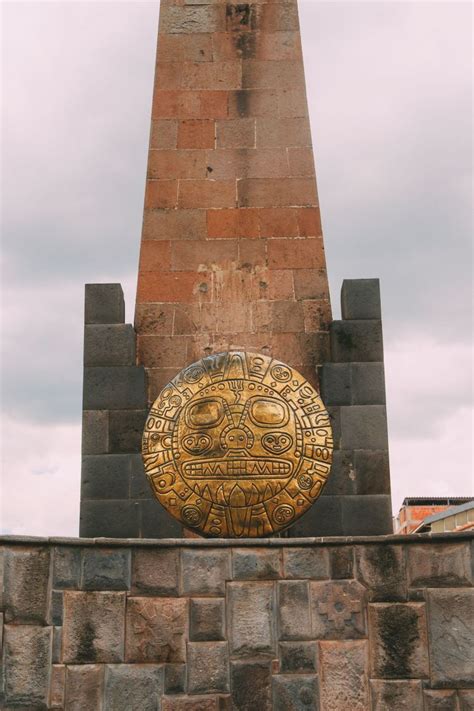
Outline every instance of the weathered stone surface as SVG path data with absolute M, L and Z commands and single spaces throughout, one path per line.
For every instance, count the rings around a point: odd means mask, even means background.
M 280 551 L 269 549 L 252 549 L 245 548 L 241 549 L 234 549 L 232 552 L 232 564 L 233 578 L 237 580 L 266 579 L 277 579 L 280 575 Z
M 385 386 L 384 367 L 383 363 L 371 362 L 373 363 L 355 363 L 351 364 L 351 401 L 353 405 L 384 405 L 386 401 L 385 394 Z
M 371 677 L 388 679 L 393 678 L 429 678 L 428 644 L 425 611 L 425 605 L 421 603 L 410 603 L 406 604 L 397 603 L 393 604 L 369 604 L 369 639 L 371 647 Z
M 107 367 L 102 366 L 98 367 L 84 367 L 83 394 L 83 404 L 84 410 L 124 410 L 128 409 L 137 410 L 143 408 L 146 402 L 146 385 L 144 368 L 137 366 Z
M 178 595 L 179 554 L 177 549 L 156 548 L 158 549 L 135 549 L 132 553 L 132 579 L 131 588 L 134 593 L 164 595 Z
M 321 547 L 307 548 L 289 548 L 283 550 L 283 557 L 284 573 L 285 577 L 295 579 L 327 579 L 329 576 L 329 562 L 327 549 Z
M 145 474 L 143 460 L 141 454 L 128 454 L 127 456 L 130 461 L 131 472 L 130 485 L 130 498 L 135 499 L 154 499 L 152 489 Z
M 374 680 L 370 682 L 372 709 L 375 711 L 393 711 L 396 709 L 410 709 L 410 711 L 423 711 L 423 702 L 421 685 L 421 681 L 396 681 Z
M 290 534 L 293 537 L 332 536 L 344 536 L 344 528 L 342 518 L 342 496 L 320 496 L 311 507 L 290 529 Z
M 82 446 L 81 450 L 83 455 L 98 455 L 107 453 L 109 450 L 109 439 L 108 435 L 109 417 L 109 412 L 106 410 L 84 410 L 82 416 Z
M 283 640 L 299 640 L 311 638 L 311 624 L 309 591 L 308 582 L 304 581 L 282 581 L 278 584 L 279 638 Z
M 135 364 L 135 333 L 133 327 L 129 324 L 97 325 L 85 325 L 84 342 L 84 366 L 126 366 Z
M 5 622 L 26 623 L 46 623 L 47 619 L 49 569 L 50 561 L 50 553 L 48 548 L 15 546 L 4 550 L 4 590 Z
M 231 579 L 230 564 L 230 552 L 227 550 L 183 550 L 181 558 L 183 595 L 223 595 L 225 591 L 225 581 Z
M 52 660 L 53 664 L 59 664 L 61 661 L 62 636 L 62 626 L 55 626 L 52 631 L 53 633 L 52 656 Z
M 49 622 L 53 625 L 59 626 L 62 625 L 63 617 L 63 591 L 52 590 L 50 600 L 51 600 L 49 618 Z
M 47 708 L 51 659 L 51 628 L 28 625 L 5 625 L 4 654 L 4 690 L 6 707 L 26 707 L 42 709 Z
M 294 642 L 282 642 L 279 644 L 280 658 L 280 669 L 281 673 L 309 673 L 317 671 L 317 644 L 314 642 L 292 641 Z
M 105 674 L 105 709 L 112 711 L 160 711 L 160 700 L 164 690 L 164 669 L 162 665 L 148 664 L 143 666 L 122 664 L 123 665 L 108 665 Z
M 325 641 L 320 643 L 320 667 L 319 671 L 320 679 L 320 692 L 321 708 L 333 711 L 367 711 L 369 704 L 367 681 L 368 653 L 368 646 L 366 641 Z
M 330 325 L 331 351 L 333 361 L 337 363 L 354 362 L 383 362 L 383 354 L 382 329 L 380 320 L 352 320 L 350 321 L 333 321 Z
M 459 701 L 460 711 L 474 711 L 474 689 L 467 690 L 459 691 Z
M 139 508 L 137 502 L 125 500 L 82 500 L 80 514 L 80 536 L 85 537 L 128 537 L 132 538 L 139 537 Z
M 220 692 L 224 693 L 229 690 L 229 664 L 228 647 L 227 642 L 190 642 L 188 645 L 188 693 L 200 694 L 201 693 L 216 693 Z
M 80 592 L 64 591 L 63 657 L 62 661 L 68 664 L 84 664 L 121 662 L 123 658 L 125 615 L 125 593 L 117 592 Z
M 341 407 L 341 449 L 366 449 L 383 450 L 388 448 L 387 420 L 386 409 L 384 405 L 353 405 Z
M 330 577 L 333 579 L 342 579 L 353 578 L 354 560 L 354 554 L 352 546 L 338 546 L 329 548 L 330 568 Z
M 65 690 L 65 681 L 66 669 L 65 665 L 61 665 L 53 664 L 51 670 L 50 685 L 49 706 L 52 708 L 63 708 L 64 704 Z
M 140 452 L 141 448 L 141 440 L 146 421 L 147 413 L 147 409 L 128 409 L 122 408 L 109 411 L 109 450 L 115 453 L 130 454 L 132 455 Z M 140 408 L 145 408 L 145 404 L 143 401 Z
M 82 665 L 68 665 L 66 673 L 66 707 L 67 711 L 84 711 L 87 709 L 102 711 L 103 707 L 104 673 L 104 666 L 97 664 L 86 664 Z
M 112 499 L 129 498 L 131 470 L 130 454 L 102 454 L 98 455 L 84 455 L 82 459 L 81 480 L 81 499 Z
M 165 664 L 165 674 L 164 681 L 165 689 L 164 694 L 180 694 L 185 692 L 186 682 L 186 664 L 175 664 L 171 663 L 169 664 Z
M 125 590 L 130 588 L 130 564 L 131 554 L 130 550 L 115 548 L 90 548 L 83 551 L 83 565 L 82 588 L 85 590 Z
M 381 319 L 380 283 L 378 279 L 344 279 L 341 291 L 341 311 L 343 319 Z
M 459 543 L 446 545 L 442 544 L 433 544 L 429 547 L 422 545 L 411 545 L 407 547 L 407 564 L 409 585 L 415 587 L 451 587 L 471 585 L 471 563 L 469 545 L 466 541 Z
M 77 547 L 62 546 L 54 548 L 53 553 L 53 569 L 52 586 L 54 589 L 75 588 L 79 587 L 81 571 L 81 549 Z
M 237 711 L 271 711 L 272 707 L 271 696 L 271 663 L 261 660 L 247 661 L 235 661 L 231 663 L 231 675 L 232 697 L 233 708 Z
M 140 526 L 139 537 L 144 538 L 182 538 L 182 525 L 166 511 L 155 498 L 147 500 L 145 499 L 135 502 L 138 506 L 140 517 Z
M 225 608 L 223 599 L 202 598 L 200 599 L 190 599 L 190 623 L 189 638 L 193 641 L 200 641 L 225 640 Z
M 274 711 L 319 711 L 318 682 L 316 675 L 288 675 L 281 674 L 273 676 L 273 707 Z
M 120 284 L 116 283 L 112 284 L 85 284 L 85 324 L 108 324 L 123 323 L 125 318 L 125 308 L 123 291 Z
M 186 599 L 164 598 L 130 597 L 127 602 L 126 642 L 126 661 L 138 663 L 162 663 L 166 662 L 181 663 L 186 662 L 186 653 L 185 636 L 187 627 L 188 604 Z
M 229 638 L 231 655 L 240 657 L 253 656 L 260 654 L 274 654 L 275 645 L 273 625 L 274 605 L 274 583 L 263 581 L 261 582 L 252 582 L 232 583 L 228 584 L 228 600 L 230 625 Z
M 356 575 L 358 579 L 368 590 L 370 600 L 375 602 L 407 600 L 407 587 L 405 569 L 404 551 L 402 546 L 388 545 L 382 545 L 372 546 L 355 546 L 356 560 Z
M 222 702 L 226 698 L 214 695 L 210 696 L 181 696 L 163 697 L 161 707 L 162 711 L 227 711 L 228 706 Z
M 390 494 L 390 472 L 388 451 L 385 449 L 380 450 L 372 449 L 356 449 L 353 454 L 353 464 L 355 472 L 355 493 L 359 495 L 371 495 Z
M 431 686 L 436 687 L 474 687 L 474 631 L 472 623 L 474 616 L 474 589 L 456 589 L 436 590 L 426 591 L 428 606 L 428 624 L 430 647 Z
M 316 639 L 356 639 L 366 636 L 366 592 L 363 586 L 356 581 L 310 582 L 311 591 L 313 635 Z
M 366 536 L 387 535 L 393 532 L 393 527 L 391 503 L 391 497 L 387 494 L 382 495 L 351 495 L 341 497 L 343 529 L 345 535 Z
M 323 365 L 321 372 L 321 396 L 325 405 L 350 405 L 352 402 L 351 368 L 350 363 L 328 363 Z
M 428 690 L 426 689 L 423 691 L 424 711 L 457 711 L 458 709 L 456 691 L 450 690 Z

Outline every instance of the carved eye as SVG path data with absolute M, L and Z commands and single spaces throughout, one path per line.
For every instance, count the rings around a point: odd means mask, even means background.
M 258 398 L 260 399 L 255 399 L 250 408 L 250 419 L 256 424 L 265 427 L 283 426 L 288 420 L 288 411 L 285 405 L 274 400 Z
M 215 427 L 222 421 L 224 414 L 223 407 L 221 401 L 216 399 L 207 399 L 196 403 L 191 406 L 187 413 L 186 418 L 188 426 L 195 428 L 202 428 Z

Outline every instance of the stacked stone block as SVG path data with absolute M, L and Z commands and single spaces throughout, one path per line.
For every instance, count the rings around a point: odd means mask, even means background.
M 297 6 L 296 0 L 244 4 L 211 0 L 161 0 L 160 20 L 135 321 L 138 338 L 138 361 L 147 368 L 150 402 L 180 368 L 212 352 L 240 349 L 272 354 L 303 372 L 317 386 L 315 365 L 327 361 L 331 312 L 306 95 Z
M 135 332 L 132 326 L 126 323 L 123 293 L 120 284 L 88 284 L 85 291 L 85 315 L 81 504 L 80 536 L 149 537 L 180 535 L 181 528 L 154 499 L 144 473 L 141 455 L 141 439 L 147 413 L 147 402 L 145 370 L 136 364 Z
M 472 534 L 341 539 L 270 540 L 259 544 L 192 541 L 153 543 L 123 540 L 37 539 L 3 537 L 0 558 L 3 562 L 3 674 L 0 693 L 1 708 L 127 711 L 134 708 L 149 711 L 256 711 L 346 711 L 443 710 L 464 711 L 474 708 L 474 672 Z
M 291 530 L 291 535 L 364 535 L 387 534 L 392 531 L 389 460 L 384 373 L 380 292 L 378 279 L 344 280 L 341 292 L 342 319 L 334 321 L 330 324 L 331 347 L 331 361 L 323 365 L 320 373 L 321 395 L 332 419 L 335 449 L 331 474 L 322 496 L 311 509 Z

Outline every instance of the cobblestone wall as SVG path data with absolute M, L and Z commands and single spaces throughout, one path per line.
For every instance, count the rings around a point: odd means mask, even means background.
M 221 711 L 233 709 L 241 711 L 302 711 L 463 710 L 474 709 L 474 672 L 472 539 L 465 534 L 399 537 L 243 541 L 237 546 L 228 541 L 154 541 L 3 538 L 4 567 L 3 622 L 2 708 L 132 711 Z

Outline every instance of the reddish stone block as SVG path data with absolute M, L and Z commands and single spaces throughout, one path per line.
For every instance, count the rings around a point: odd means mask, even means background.
M 239 247 L 239 268 L 250 270 L 259 269 L 266 266 L 266 240 L 262 239 L 257 240 L 251 239 L 240 239 L 238 243 Z M 238 211 L 242 213 L 247 211 Z
M 62 709 L 64 707 L 65 683 L 66 665 L 61 665 L 53 664 L 51 668 L 49 704 L 50 708 L 58 708 Z
M 180 181 L 178 203 L 178 208 L 225 208 L 234 207 L 236 203 L 236 184 L 234 180 L 221 180 L 205 179 L 203 180 L 184 180 Z
M 183 119 L 190 118 L 225 118 L 228 114 L 228 91 L 186 91 L 158 90 L 154 92 L 153 100 L 152 113 L 152 119 L 175 118 Z
M 374 711 L 394 711 L 394 709 L 409 709 L 415 711 L 420 711 L 424 708 L 423 703 L 421 681 L 398 681 L 370 680 L 371 704 L 370 708 Z
M 206 210 L 145 210 L 142 237 L 143 240 L 194 239 L 204 239 L 207 233 L 206 224 Z
M 259 237 L 259 224 L 258 215 L 256 210 L 226 209 L 220 210 L 207 210 L 207 235 L 211 238 L 238 238 L 240 237 L 249 238 Z
M 290 175 L 295 176 L 314 176 L 315 172 L 313 152 L 311 148 L 307 147 L 302 148 L 288 148 L 288 158 L 290 170 Z
M 196 149 L 197 150 L 151 150 L 149 154 L 148 169 L 148 177 L 155 179 L 205 179 L 207 175 L 207 164 L 205 151 Z
M 329 299 L 329 293 L 327 275 L 325 269 L 314 269 L 298 268 L 293 273 L 295 296 L 296 299 L 315 299 L 319 300 L 324 299 Z
M 138 663 L 162 663 L 166 662 L 181 663 L 186 662 L 186 645 L 185 638 L 187 629 L 188 611 L 187 599 L 168 598 L 130 597 L 127 602 L 126 625 L 126 643 L 125 654 L 127 662 Z
M 186 6 L 163 6 L 160 16 L 159 28 L 160 38 L 162 34 L 209 33 L 225 29 L 225 7 L 221 5 Z
M 204 331 L 214 333 L 216 329 L 216 305 L 212 303 L 204 303 L 200 304 L 193 304 L 175 305 L 175 312 L 173 333 L 176 335 L 188 335 L 196 333 L 198 331 Z
M 267 270 L 264 272 L 257 273 L 254 278 L 252 294 L 252 299 L 262 299 L 271 301 L 280 300 L 294 300 L 293 273 L 291 270 Z
M 141 244 L 140 251 L 139 269 L 140 273 L 151 272 L 169 271 L 171 267 L 171 244 L 169 241 L 149 240 L 143 240 Z
M 308 117 L 308 110 L 306 94 L 301 88 L 296 89 L 284 88 L 279 91 L 277 96 L 278 110 L 277 115 L 281 118 L 297 118 Z
M 214 696 L 184 696 L 181 695 L 177 696 L 164 696 L 162 700 L 162 711 L 224 711 L 220 701 L 222 697 Z
M 256 122 L 256 130 L 257 140 L 256 144 L 258 148 L 281 147 L 288 148 L 292 146 L 311 146 L 311 135 L 309 121 L 307 118 L 295 117 L 297 118 L 280 118 L 275 115 L 270 118 L 258 118 Z M 293 154 L 292 161 L 290 159 L 290 174 L 295 174 L 295 157 L 299 154 Z M 311 158 L 312 160 L 312 152 L 310 149 Z M 291 155 L 289 148 L 289 158 Z
M 186 336 L 148 336 L 138 335 L 138 354 L 139 362 L 146 363 L 148 367 L 156 368 L 159 367 L 172 367 L 170 366 L 183 367 L 187 364 L 187 349 L 189 338 Z
M 261 236 L 270 238 L 289 237 L 294 237 L 298 236 L 298 225 L 297 218 L 298 210 L 291 208 L 283 208 L 274 207 L 267 209 L 262 209 L 258 210 L 258 214 L 260 222 L 260 232 Z
M 169 35 L 161 34 L 159 38 L 157 54 L 158 70 L 159 71 L 163 62 L 209 62 L 213 60 L 212 34 L 196 33 L 194 34 L 175 34 Z
M 272 32 L 289 31 L 299 31 L 298 9 L 296 3 L 269 3 L 261 5 L 258 9 L 258 26 L 260 31 L 268 33 Z
M 181 77 L 181 85 L 186 88 L 193 89 L 217 90 L 222 89 L 227 91 L 241 88 L 242 84 L 242 70 L 240 61 L 222 61 L 220 62 L 196 63 L 186 63 L 183 67 Z
M 251 318 L 251 307 L 249 303 L 241 302 L 239 303 L 222 304 L 217 303 L 217 314 L 216 329 L 217 333 L 232 333 L 237 330 L 241 331 L 250 330 Z
M 471 585 L 471 567 L 469 544 L 461 542 L 448 545 L 415 545 L 407 547 L 407 564 L 409 585 L 415 587 L 451 587 Z
M 180 121 L 178 125 L 177 147 L 183 149 L 195 149 L 214 148 L 215 142 L 215 122 L 212 120 L 203 120 L 189 119 L 191 120 Z
M 268 252 L 268 259 L 270 268 L 279 269 L 304 269 L 302 268 L 321 269 L 324 267 L 324 256 L 322 239 L 299 239 L 291 240 L 277 239 L 269 241 L 267 246 Z
M 311 333 L 323 331 L 328 331 L 332 318 L 330 304 L 328 300 L 306 300 L 302 302 L 304 321 L 304 331 L 307 333 Z
M 243 207 L 275 207 L 315 205 L 317 200 L 315 180 L 307 178 L 251 178 L 238 181 L 238 206 Z
M 294 332 L 298 333 L 302 331 L 304 327 L 303 316 L 303 311 L 302 304 L 298 302 L 286 300 L 273 301 L 272 308 L 272 331 L 288 333 Z
M 229 92 L 228 101 L 228 114 L 230 118 L 245 117 L 269 117 L 277 115 L 279 110 L 279 103 L 278 94 L 275 88 L 272 90 L 260 90 L 244 89 L 239 91 Z
M 150 149 L 175 149 L 177 146 L 177 135 L 178 125 L 176 121 L 172 120 L 157 120 L 151 122 Z
M 242 63 L 242 87 L 253 89 L 259 88 L 264 89 L 279 87 L 280 88 L 290 88 L 301 87 L 304 92 L 304 75 L 302 62 L 298 61 L 270 61 L 244 60 Z
M 142 335 L 171 335 L 173 332 L 174 305 L 165 303 L 161 304 L 146 303 L 142 304 L 137 303 L 135 311 L 135 330 Z
M 100 664 L 86 664 L 84 665 L 68 665 L 66 669 L 66 708 L 71 711 L 83 711 L 86 709 L 102 709 L 104 682 L 104 665 Z
M 177 203 L 178 180 L 148 180 L 146 185 L 145 202 L 145 208 L 175 208 Z
M 214 179 L 247 178 L 257 178 L 261 177 L 278 178 L 288 177 L 290 173 L 285 149 L 281 147 L 276 149 L 230 148 L 220 148 L 208 153 L 207 160 L 208 170 Z
M 308 207 L 296 211 L 297 215 L 299 237 L 322 237 L 322 232 L 320 212 L 319 207 Z
M 138 280 L 137 299 L 138 303 L 151 302 L 189 302 L 193 301 L 196 294 L 205 298 L 207 293 L 212 289 L 212 280 L 205 274 L 198 274 L 194 272 L 161 272 L 157 273 L 141 273 Z
M 320 681 L 320 698 L 321 708 L 333 711 L 366 711 L 370 707 L 369 703 L 367 671 L 368 661 L 368 645 L 366 641 L 326 641 L 320 643 L 320 663 L 319 667 Z
M 238 119 L 232 119 L 224 121 L 218 121 L 216 126 L 217 144 L 217 148 L 255 148 L 255 119 L 251 118 L 240 118 Z
M 242 298 L 243 294 L 250 294 L 252 289 L 253 276 L 249 271 L 243 270 L 225 270 L 217 273 L 213 285 L 213 301 L 217 303 L 229 303 L 242 302 Z
M 458 711 L 458 708 L 456 696 L 456 691 L 452 690 L 444 690 L 438 691 L 428 690 L 424 690 L 423 695 L 424 707 L 425 711 Z M 463 707 L 461 703 L 461 711 L 467 711 L 467 709 L 474 708 L 474 704 L 470 707 L 469 706 Z
M 267 32 L 262 32 L 256 44 L 255 58 L 260 60 L 273 61 L 302 61 L 302 53 L 300 36 L 299 32 L 290 32 L 280 31 L 275 33 Z
M 237 262 L 238 252 L 238 244 L 236 240 L 222 240 L 216 241 L 212 240 L 210 241 L 200 241 L 174 242 L 172 245 L 172 269 L 176 271 L 181 270 L 193 270 L 201 272 L 210 270 L 217 265 L 222 269 L 227 269 Z
M 148 394 L 148 399 L 151 404 L 155 400 L 164 388 L 180 370 L 179 366 L 175 367 L 147 368 Z

